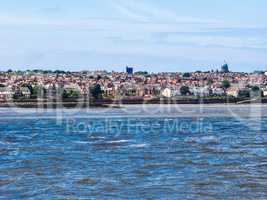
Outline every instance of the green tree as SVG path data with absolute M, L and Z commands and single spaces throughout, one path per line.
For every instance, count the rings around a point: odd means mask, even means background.
M 134 73 L 136 74 L 134 75 L 138 75 L 145 76 L 149 74 L 147 71 L 139 71 Z
M 44 88 L 43 87 L 38 85 L 34 85 L 33 87 L 32 85 L 30 92 L 31 90 L 31 94 L 32 98 L 36 98 L 39 97 L 43 98 L 44 96 Z
M 182 95 L 184 96 L 187 95 L 191 92 L 190 91 L 188 86 L 182 86 L 180 89 L 181 96 Z
M 260 91 L 260 88 L 257 86 L 252 86 L 252 89 L 251 87 L 252 92 L 256 92 Z
M 263 96 L 263 92 L 261 90 L 258 86 L 252 86 L 251 89 L 251 96 L 254 97 L 258 97 Z
M 192 76 L 191 75 L 190 73 L 184 73 L 183 76 L 184 78 L 188 78 Z
M 215 82 L 211 79 L 209 79 L 207 82 L 208 85 L 210 86 Z
M 66 74 L 66 72 L 62 70 L 56 70 L 55 69 L 54 74 Z
M 222 80 L 222 88 L 226 90 L 227 89 L 231 87 L 231 85 L 229 81 L 228 80 L 224 80 L 223 82 Z
M 103 95 L 103 91 L 101 90 L 101 86 L 98 84 L 94 85 L 94 86 L 90 88 L 90 92 L 91 96 L 95 98 L 96 99 L 102 99 L 103 98 L 102 93 Z
M 245 90 L 240 90 L 238 93 L 238 97 L 241 98 L 249 98 L 250 97 L 250 93 L 249 89 L 243 89 Z
M 65 89 L 63 92 L 62 97 L 66 99 L 69 98 L 74 98 L 75 99 L 80 97 L 80 92 L 78 90 L 72 89 Z

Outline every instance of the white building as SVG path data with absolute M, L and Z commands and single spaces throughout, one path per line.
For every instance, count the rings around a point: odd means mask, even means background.
M 14 92 L 11 88 L 7 87 L 0 87 L 0 100 L 9 100 L 13 98 Z
M 194 93 L 194 96 L 209 96 L 210 94 L 210 89 L 207 87 L 193 87 L 195 88 L 191 88 L 190 91 L 193 95 Z
M 221 88 L 213 88 L 212 90 L 212 94 L 216 95 L 220 95 L 219 96 L 224 94 L 224 90 Z
M 177 88 L 178 89 L 174 88 L 165 88 L 161 93 L 163 97 L 172 98 L 170 97 L 180 96 L 181 94 L 179 89 Z

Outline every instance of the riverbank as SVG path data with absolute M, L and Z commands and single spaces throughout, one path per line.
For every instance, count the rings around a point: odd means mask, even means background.
M 97 103 L 79 102 L 0 102 L 0 107 L 5 108 L 16 108 L 14 107 L 23 108 L 42 108 L 46 109 L 51 108 L 55 109 L 60 108 L 83 108 L 94 107 L 105 108 L 113 106 L 111 105 L 101 104 Z
M 243 98 L 225 97 L 227 98 L 217 97 L 202 98 L 190 97 L 185 97 L 183 98 L 175 98 L 169 99 L 165 98 L 149 99 L 136 98 L 120 99 L 113 100 L 113 99 L 90 100 L 84 99 L 70 99 L 62 101 L 56 100 L 47 100 L 25 99 L 21 100 L 0 102 L 0 107 L 7 107 L 30 108 L 72 108 L 76 108 L 101 107 L 105 108 L 110 107 L 119 107 L 122 105 L 128 105 L 153 104 L 157 105 L 158 104 L 186 104 L 190 105 L 190 104 L 194 105 L 203 104 L 249 104 L 256 103 L 267 104 L 267 98 L 259 98 L 253 99 Z

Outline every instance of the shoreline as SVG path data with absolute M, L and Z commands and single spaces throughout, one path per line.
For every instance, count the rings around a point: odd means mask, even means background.
M 216 99 L 208 98 L 204 99 L 190 98 L 185 99 L 152 99 L 148 100 L 138 99 L 130 99 L 116 100 L 106 99 L 94 101 L 83 100 L 79 100 L 73 101 L 74 100 L 64 101 L 40 101 L 34 100 L 12 101 L 5 101 L 0 102 L 0 107 L 3 108 L 42 108 L 46 109 L 51 108 L 57 109 L 58 108 L 90 108 L 88 107 L 97 108 L 119 108 L 125 105 L 230 105 L 228 104 L 235 105 L 262 104 L 267 104 L 267 99 L 242 99 L 234 98 Z

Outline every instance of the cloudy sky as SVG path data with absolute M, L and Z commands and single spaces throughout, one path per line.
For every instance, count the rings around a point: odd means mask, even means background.
M 122 71 L 126 65 L 136 66 L 136 70 L 161 71 L 187 71 L 216 69 L 226 60 L 233 71 L 252 71 L 262 69 L 267 69 L 267 0 L 180 0 L 55 0 L 37 1 L 33 0 L 0 0 L 0 70 L 11 69 L 26 69 L 30 68 L 80 70 L 88 70 L 101 69 Z

